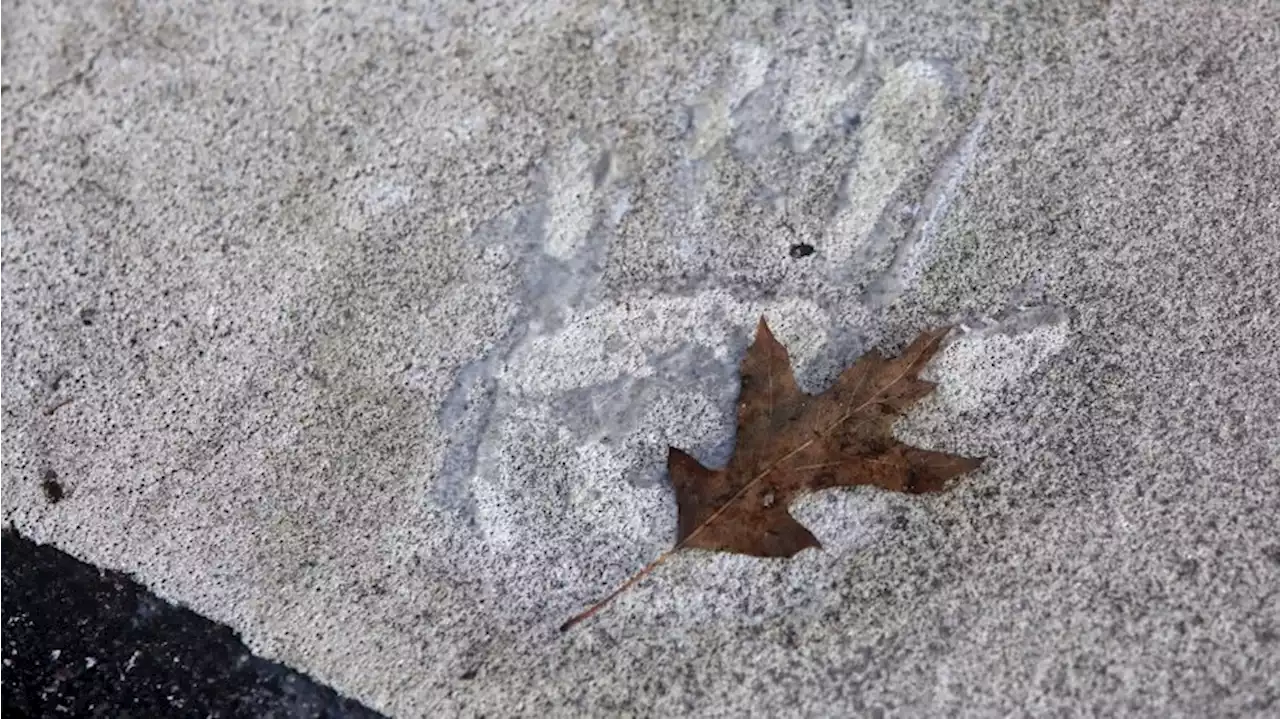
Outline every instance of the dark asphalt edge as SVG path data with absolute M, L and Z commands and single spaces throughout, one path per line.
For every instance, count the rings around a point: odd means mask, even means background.
M 308 717 L 379 717 L 383 716 L 286 666 L 253 655 L 231 629 L 154 595 L 127 574 L 86 564 L 50 545 L 39 545 L 7 527 L 3 529 L 0 567 L 3 628 L 0 707 L 5 717 Z

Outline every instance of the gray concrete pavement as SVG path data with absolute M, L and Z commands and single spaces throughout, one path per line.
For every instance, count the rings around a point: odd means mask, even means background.
M 135 573 L 154 590 L 238 630 L 249 645 L 393 716 L 832 716 L 1047 715 L 1262 716 L 1280 711 L 1280 5 L 1261 3 L 812 3 L 784 10 L 756 3 L 366 5 L 5 1 L 3 12 L 3 494 L 5 522 L 91 562 Z M 862 350 L 899 347 L 924 325 L 961 325 L 931 371 L 943 388 L 899 426 L 915 444 L 993 458 L 950 494 L 925 499 L 865 491 L 823 493 L 794 509 L 827 547 L 783 562 L 693 553 L 675 559 L 597 618 L 562 637 L 555 627 L 671 544 L 676 514 L 662 469 L 667 443 L 722 462 L 731 447 L 737 361 L 761 312 L 792 351 L 803 386 L 817 392 Z M 56 471 L 67 497 L 51 505 L 39 486 L 45 470 Z

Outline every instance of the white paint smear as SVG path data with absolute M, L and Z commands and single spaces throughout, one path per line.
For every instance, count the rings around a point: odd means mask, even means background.
M 939 383 L 935 397 L 953 410 L 968 412 L 994 401 L 1006 387 L 1035 371 L 1041 364 L 1064 348 L 1068 338 L 1068 327 L 1065 321 L 1039 327 L 1014 335 L 1000 333 L 963 335 L 946 348 L 930 365 L 926 377 Z

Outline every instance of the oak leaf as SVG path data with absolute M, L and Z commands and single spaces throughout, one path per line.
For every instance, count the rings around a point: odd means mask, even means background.
M 742 361 L 735 451 L 725 469 L 709 469 L 681 449 L 669 448 L 668 467 L 678 506 L 677 544 L 628 580 L 613 593 L 564 624 L 563 631 L 595 613 L 677 551 L 694 548 L 767 557 L 789 557 L 806 548 L 821 546 L 815 536 L 791 516 L 787 507 L 801 494 L 842 486 L 873 485 L 887 490 L 911 493 L 939 492 L 946 488 L 948 480 L 978 467 L 982 460 L 908 446 L 893 436 L 892 425 L 911 405 L 934 390 L 936 385 L 917 376 L 938 350 L 949 327 L 922 332 L 898 357 L 890 359 L 871 349 L 840 375 L 834 385 L 821 395 L 809 395 L 797 387 L 787 350 L 776 340 L 762 316 L 754 340 Z

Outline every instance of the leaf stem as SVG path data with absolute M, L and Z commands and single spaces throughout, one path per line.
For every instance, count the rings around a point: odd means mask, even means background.
M 664 552 L 639 571 L 634 574 L 611 593 L 588 608 L 568 620 L 560 626 L 560 631 L 565 632 L 577 624 L 589 618 L 610 603 L 614 599 L 650 573 L 674 553 L 680 549 L 683 542 L 672 549 Z

